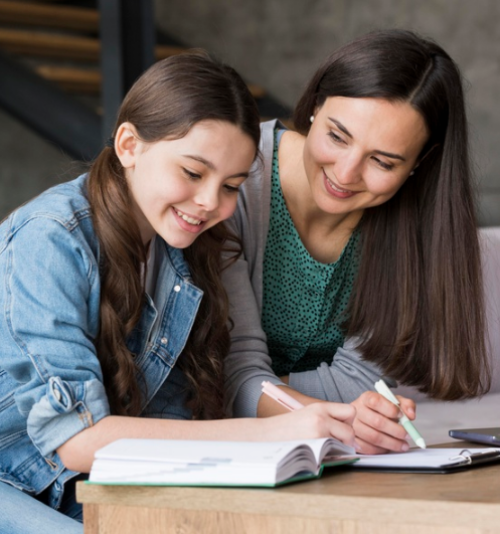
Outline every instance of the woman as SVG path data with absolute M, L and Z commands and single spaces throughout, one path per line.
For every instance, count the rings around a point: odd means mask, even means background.
M 273 420 L 216 420 L 223 416 L 223 383 L 222 362 L 229 346 L 228 307 L 220 277 L 222 252 L 234 256 L 238 250 L 222 222 L 235 211 L 238 191 L 255 159 L 260 134 L 257 108 L 246 86 L 235 71 L 202 55 L 183 55 L 157 63 L 136 82 L 122 104 L 111 144 L 101 152 L 88 174 L 52 188 L 11 214 L 0 226 L 1 317 L 0 332 L 0 493 L 2 528 L 9 532 L 82 532 L 80 505 L 75 502 L 75 481 L 89 473 L 95 450 L 114 440 L 125 437 L 256 440 L 332 436 L 352 444 L 354 408 L 322 403 Z
M 466 118 L 461 78 L 455 63 L 441 47 L 408 31 L 392 30 L 372 32 L 338 49 L 314 75 L 295 109 L 294 120 L 297 132 L 287 130 L 275 121 L 262 125 L 261 150 L 265 164 L 258 165 L 243 188 L 232 224 L 243 242 L 244 256 L 225 273 L 225 282 L 232 304 L 232 348 L 226 366 L 229 409 L 237 416 L 272 415 L 279 409 L 259 393 L 263 379 L 290 388 L 289 393 L 305 404 L 319 399 L 352 403 L 357 409 L 354 428 L 363 452 L 407 451 L 406 432 L 397 422 L 398 409 L 372 390 L 374 383 L 382 374 L 392 386 L 397 382 L 415 386 L 436 399 L 453 400 L 481 394 L 488 389 L 489 376 L 484 343 L 479 256 L 468 153 Z M 415 405 L 410 399 L 401 399 L 403 409 L 412 420 L 415 416 Z

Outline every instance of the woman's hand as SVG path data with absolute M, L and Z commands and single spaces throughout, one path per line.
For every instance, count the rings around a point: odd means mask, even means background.
M 353 424 L 357 443 L 360 447 L 359 452 L 366 454 L 379 454 L 391 451 L 398 452 L 404 452 L 408 450 L 407 431 L 397 422 L 402 412 L 411 420 L 415 419 L 416 413 L 416 406 L 413 400 L 398 396 L 400 407 L 396 406 L 378 393 L 371 391 L 367 391 L 350 404 L 356 408 L 356 414 Z
M 354 431 L 352 427 L 356 412 L 355 408 L 348 404 L 344 404 L 328 402 L 317 402 L 295 411 L 262 419 L 262 422 L 269 425 L 267 439 L 278 440 L 311 439 L 316 438 L 333 437 L 347 445 L 357 447 L 354 438 Z

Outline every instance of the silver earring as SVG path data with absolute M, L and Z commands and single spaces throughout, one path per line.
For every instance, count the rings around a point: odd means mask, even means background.
M 314 119 L 314 115 L 311 115 L 310 118 L 310 122 L 313 123 Z
M 409 174 L 409 176 L 413 176 L 415 171 L 413 169 Z

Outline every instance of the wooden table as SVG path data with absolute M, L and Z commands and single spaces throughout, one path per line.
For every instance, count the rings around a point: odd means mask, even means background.
M 252 489 L 101 486 L 77 483 L 77 499 L 84 504 L 85 534 L 192 534 L 452 534 L 500 534 L 500 464 L 452 474 L 400 474 L 332 469 L 324 473 L 321 479 L 273 489 Z

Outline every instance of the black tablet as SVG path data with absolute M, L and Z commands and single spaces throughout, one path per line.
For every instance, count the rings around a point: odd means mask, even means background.
M 449 431 L 450 437 L 489 445 L 500 446 L 500 426 L 495 428 L 488 428 L 466 429 L 454 429 Z

